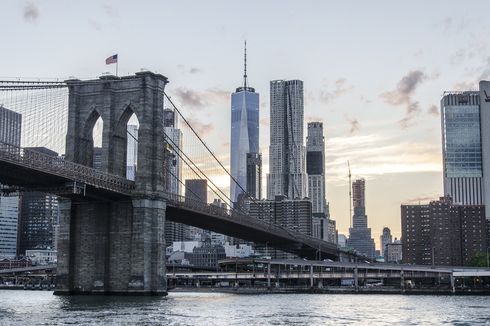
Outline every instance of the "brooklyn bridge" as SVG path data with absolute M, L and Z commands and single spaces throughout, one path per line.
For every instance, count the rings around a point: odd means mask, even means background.
M 158 295 L 166 293 L 164 221 L 178 222 L 264 245 L 310 259 L 319 258 L 338 259 L 340 254 L 336 245 L 256 218 L 233 206 L 230 199 L 211 177 L 195 156 L 196 150 L 207 167 L 212 164 L 214 171 L 231 178 L 229 172 L 166 93 L 167 77 L 147 71 L 126 77 L 106 76 L 91 80 L 42 81 L 10 80 L 0 81 L 0 92 L 6 108 L 23 113 L 22 147 L 0 142 L 0 183 L 16 191 L 42 191 L 59 196 L 60 218 L 56 294 L 90 293 Z M 166 191 L 165 182 L 170 172 L 166 163 L 165 151 L 170 149 L 185 163 L 187 171 L 195 177 L 207 180 L 211 192 L 228 206 L 220 207 Z M 165 106 L 171 107 L 184 123 L 192 136 L 184 148 L 165 133 L 163 123 Z M 126 177 L 127 140 L 127 124 L 134 115 L 138 122 L 137 170 L 133 181 Z M 97 169 L 93 167 L 94 127 L 100 118 L 103 122 L 101 167 Z M 56 156 L 33 148 L 44 147 L 64 154 Z M 184 181 L 178 176 L 172 175 L 184 186 Z

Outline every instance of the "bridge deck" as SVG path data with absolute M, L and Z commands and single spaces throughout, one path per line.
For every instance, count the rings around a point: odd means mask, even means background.
M 28 189 L 54 193 L 60 195 L 85 200 L 90 197 L 113 199 L 123 197 L 129 201 L 135 187 L 134 182 L 127 179 L 72 162 L 66 161 L 61 157 L 48 155 L 34 150 L 21 148 L 0 142 L 0 182 L 5 184 L 23 187 Z M 167 199 L 167 219 L 173 221 L 213 231 L 246 240 L 262 244 L 296 254 L 302 257 L 313 259 L 320 255 L 324 258 L 337 258 L 339 253 L 336 245 L 295 232 L 286 229 L 274 224 L 270 224 L 235 211 L 231 211 L 170 193 L 161 193 Z M 67 186 L 73 188 L 67 192 Z

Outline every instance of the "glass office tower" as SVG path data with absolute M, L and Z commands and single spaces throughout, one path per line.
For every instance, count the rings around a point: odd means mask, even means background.
M 444 194 L 450 196 L 455 204 L 472 205 L 482 205 L 484 202 L 483 196 L 482 171 L 482 153 L 479 92 L 467 91 L 465 92 L 446 92 L 441 100 L 441 120 L 444 186 Z
M 237 88 L 235 93 L 232 94 L 231 101 L 231 156 L 231 174 L 235 180 L 239 183 L 240 188 L 234 180 L 230 180 L 230 197 L 232 201 L 236 203 L 243 190 L 247 191 L 247 153 L 259 153 L 259 94 L 255 92 L 254 88 L 247 86 L 246 57 L 246 48 L 245 50 L 245 60 L 244 81 L 243 86 Z

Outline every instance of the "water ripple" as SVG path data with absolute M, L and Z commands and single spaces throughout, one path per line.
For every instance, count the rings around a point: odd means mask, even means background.
M 58 297 L 49 292 L 35 291 L 15 291 L 1 290 L 0 295 L 0 325 L 167 325 L 176 326 L 199 325 L 244 325 L 248 326 L 265 325 L 430 325 L 448 324 L 453 325 L 490 325 L 490 297 L 476 296 L 414 296 L 392 295 L 338 295 L 316 294 L 242 295 L 214 293 L 171 293 L 167 298 L 144 297 L 140 298 L 132 297 L 77 296 L 73 297 Z

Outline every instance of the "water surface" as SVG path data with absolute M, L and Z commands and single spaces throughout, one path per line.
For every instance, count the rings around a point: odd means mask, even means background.
M 210 293 L 171 293 L 166 297 L 120 297 L 86 296 L 60 297 L 46 291 L 24 291 L 0 290 L 0 325 L 189 325 L 379 325 L 490 325 L 490 297 L 480 296 L 419 296 L 385 295 L 279 294 L 261 295 L 245 295 Z

